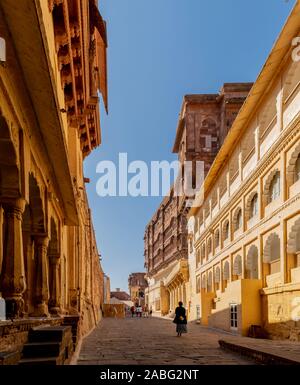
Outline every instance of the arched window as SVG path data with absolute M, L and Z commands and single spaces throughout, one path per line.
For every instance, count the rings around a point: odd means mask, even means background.
M 239 208 L 235 216 L 235 231 L 236 231 L 242 227 L 242 210 Z
M 207 289 L 207 278 L 205 273 L 202 277 L 201 282 L 201 288 L 203 289 Z
M 280 197 L 280 173 L 281 172 L 277 171 L 272 180 L 270 184 L 269 197 L 269 203 L 275 200 Z
M 200 250 L 197 250 L 196 255 L 196 265 L 198 265 L 201 261 Z
M 208 254 L 210 254 L 212 251 L 212 242 L 210 237 L 208 240 L 207 246 L 208 250 Z
M 201 250 L 201 256 L 202 260 L 205 259 L 206 255 L 206 251 L 205 244 L 203 244 Z
M 258 250 L 256 246 L 254 245 L 252 245 L 249 250 L 247 255 L 246 262 L 246 278 L 251 279 L 258 279 Z
M 214 277 L 215 289 L 218 290 L 220 289 L 221 273 L 220 268 L 221 267 L 217 266 L 214 272 Z
M 236 257 L 234 261 L 233 270 L 233 274 L 237 276 L 241 276 L 242 274 L 242 259 L 240 255 L 236 256 Z
M 220 235 L 219 230 L 216 230 L 215 235 L 215 246 L 216 248 L 219 247 L 220 243 Z
M 230 262 L 226 261 L 223 266 L 223 278 L 222 276 L 223 284 L 223 288 L 224 290 L 227 286 L 227 283 L 230 279 L 230 268 L 229 263 Z
M 211 270 L 208 275 L 207 286 L 207 291 L 210 292 L 211 292 L 213 287 L 212 286 L 213 282 L 213 278 Z
M 275 233 L 272 233 L 268 238 L 265 244 L 264 248 L 263 261 L 264 263 L 269 265 L 269 274 L 279 273 L 280 269 L 280 240 L 279 236 Z
M 215 283 L 219 283 L 221 279 L 220 267 L 217 266 L 215 270 Z
M 197 276 L 196 279 L 196 291 L 198 294 L 201 290 L 201 281 L 200 276 Z
M 298 182 L 296 181 L 300 180 L 300 154 L 299 154 L 297 159 L 296 162 L 295 167 L 294 182 Z
M 227 221 L 224 226 L 224 240 L 227 240 L 229 237 L 229 221 Z
M 250 218 L 251 218 L 255 217 L 258 213 L 258 194 L 256 193 L 253 197 L 250 204 Z
M 287 247 L 287 251 L 289 255 L 289 264 L 291 268 L 292 269 L 296 267 L 300 267 L 300 219 L 298 219 L 292 227 L 289 236 Z

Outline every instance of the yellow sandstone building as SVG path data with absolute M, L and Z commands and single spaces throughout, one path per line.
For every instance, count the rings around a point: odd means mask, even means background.
M 0 292 L 5 300 L 8 319 L 14 318 L 12 330 L 8 320 L 0 346 L 0 350 L 19 349 L 26 340 L 28 330 L 37 324 L 61 323 L 66 321 L 66 316 L 74 316 L 79 337 L 91 329 L 100 319 L 103 296 L 104 275 L 100 263 L 85 186 L 88 181 L 83 174 L 83 160 L 101 141 L 99 103 L 99 91 L 107 107 L 106 66 L 106 27 L 97 7 L 96 0 L 21 0 L 0 0 L 0 36 L 6 49 L 5 57 L 1 57 L 0 74 L 0 279 Z
M 296 341 L 300 340 L 300 120 L 300 62 L 298 42 L 300 34 L 300 5 L 298 1 L 291 14 L 216 157 L 195 200 L 195 207 L 189 211 L 189 268 L 190 272 L 189 303 L 190 320 L 200 319 L 202 324 L 236 332 L 243 335 L 254 334 L 261 328 L 269 333 L 270 338 L 284 338 Z

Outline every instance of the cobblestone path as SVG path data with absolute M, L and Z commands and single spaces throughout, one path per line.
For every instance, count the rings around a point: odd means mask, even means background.
M 201 365 L 210 364 L 215 365 L 226 364 L 234 364 L 238 365 L 247 364 L 253 364 L 253 362 L 236 355 L 224 351 L 219 348 L 218 340 L 225 335 L 221 332 L 216 332 L 195 324 L 188 324 L 188 334 L 184 335 L 180 338 L 176 337 L 175 326 L 171 321 L 152 317 L 154 318 L 133 318 L 119 319 L 105 318 L 93 332 L 84 339 L 78 359 L 77 364 L 82 365 L 112 365 L 116 364 L 125 365 L 149 365 L 161 364 L 182 365 L 197 364 Z

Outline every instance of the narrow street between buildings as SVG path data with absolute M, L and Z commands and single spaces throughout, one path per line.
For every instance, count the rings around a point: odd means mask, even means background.
M 192 323 L 188 325 L 188 334 L 183 335 L 182 338 L 176 337 L 175 326 L 171 321 L 154 317 L 152 318 L 129 318 L 121 319 L 105 318 L 91 334 L 84 339 L 79 356 L 77 365 L 112 365 L 116 364 L 127 365 L 169 365 L 232 365 L 250 365 L 255 363 L 235 354 L 229 353 L 220 349 L 218 341 L 228 333 L 216 332 L 196 324 Z

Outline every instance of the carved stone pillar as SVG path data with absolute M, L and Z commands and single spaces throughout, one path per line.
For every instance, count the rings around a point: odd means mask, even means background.
M 49 316 L 48 308 L 49 294 L 49 283 L 48 270 L 47 251 L 49 240 L 48 236 L 34 236 L 35 246 L 35 253 L 37 261 L 36 287 L 35 298 L 35 308 L 33 316 L 40 317 L 45 317 Z
M 5 239 L 4 252 L 2 266 L 2 272 L 0 286 L 0 290 L 3 296 L 6 301 L 7 315 L 10 318 L 21 318 L 24 314 L 24 303 L 23 294 L 26 289 L 25 271 L 23 250 L 22 233 L 22 215 L 25 209 L 25 200 L 19 199 L 10 203 L 3 205 L 6 224 L 5 229 Z
M 60 295 L 60 280 L 59 273 L 60 259 L 60 255 L 58 254 L 51 254 L 50 256 L 49 254 L 49 259 L 51 272 L 51 276 L 52 278 L 50 286 L 50 291 L 49 310 L 51 314 L 56 315 L 60 314 L 61 312 Z

